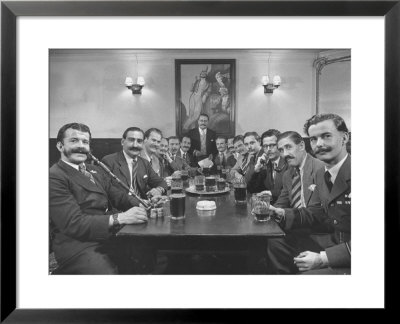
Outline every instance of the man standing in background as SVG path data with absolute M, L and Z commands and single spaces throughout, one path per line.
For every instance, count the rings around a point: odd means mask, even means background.
M 191 140 L 191 147 L 189 151 L 195 157 L 197 162 L 212 155 L 217 153 L 216 144 L 215 142 L 216 138 L 216 133 L 212 130 L 207 127 L 209 120 L 209 115 L 201 113 L 198 119 L 198 127 L 190 130 L 188 134 Z

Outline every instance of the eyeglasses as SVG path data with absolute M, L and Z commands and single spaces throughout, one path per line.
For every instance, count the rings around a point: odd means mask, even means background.
M 271 149 L 277 146 L 277 144 L 264 144 L 262 147 L 265 149 Z

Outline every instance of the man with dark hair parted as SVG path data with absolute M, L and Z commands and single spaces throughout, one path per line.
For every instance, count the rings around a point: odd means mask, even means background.
M 90 151 L 91 133 L 88 126 L 78 123 L 72 123 L 62 126 L 57 136 L 57 148 L 60 153 L 60 160 L 50 168 L 49 181 L 49 201 L 50 227 L 53 237 L 51 244 L 59 267 L 56 271 L 60 274 L 117 274 L 118 270 L 115 261 L 115 248 L 112 244 L 111 238 L 121 225 L 128 224 L 142 223 L 147 221 L 146 210 L 139 205 L 139 201 L 114 185 L 111 180 L 100 168 L 86 163 Z
M 309 204 L 305 207 L 296 208 L 289 212 L 285 209 L 271 207 L 274 213 L 273 217 L 287 233 L 285 239 L 271 239 L 268 243 L 268 255 L 276 273 L 295 273 L 299 271 L 308 274 L 350 274 L 351 264 L 351 158 L 346 149 L 346 144 L 348 140 L 348 129 L 343 119 L 335 114 L 318 114 L 307 120 L 304 129 L 305 133 L 310 137 L 310 144 L 317 158 L 326 164 L 315 173 L 315 185 L 308 188 L 313 191 Z M 310 228 L 315 234 L 310 235 L 307 240 L 299 240 L 295 235 L 291 235 L 291 230 L 300 228 Z

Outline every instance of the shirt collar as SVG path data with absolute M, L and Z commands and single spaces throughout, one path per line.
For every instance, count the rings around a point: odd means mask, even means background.
M 303 170 L 307 156 L 307 154 L 305 154 L 305 156 L 299 168 L 301 171 Z
M 60 160 L 62 161 L 68 165 L 69 165 L 79 171 L 79 165 L 65 161 L 66 160 Z
M 151 162 L 152 158 L 152 157 L 147 154 L 144 148 L 143 150 L 142 150 L 140 155 L 144 158 L 150 162 Z
M 183 156 L 187 153 L 185 152 L 181 149 L 180 148 L 181 156 Z
M 348 155 L 347 153 L 346 156 L 339 162 L 335 165 L 333 167 L 329 168 L 326 166 L 325 167 L 325 171 L 329 171 L 329 172 L 331 175 L 331 182 L 334 183 L 337 176 L 341 167 L 346 159 Z
M 275 161 L 272 161 L 273 166 L 276 168 L 279 166 L 280 159 L 280 155 Z
M 199 127 L 199 131 L 201 135 L 202 134 L 206 135 L 207 131 L 207 128 L 203 130 Z
M 129 155 L 124 152 L 126 151 L 123 151 L 123 153 L 128 164 L 128 165 L 132 164 L 133 158 L 129 156 Z M 137 162 L 137 157 L 136 160 Z

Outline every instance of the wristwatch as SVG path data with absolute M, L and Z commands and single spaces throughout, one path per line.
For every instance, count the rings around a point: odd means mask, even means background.
M 113 219 L 113 227 L 119 227 L 120 225 L 120 223 L 118 219 L 118 213 L 112 215 Z

